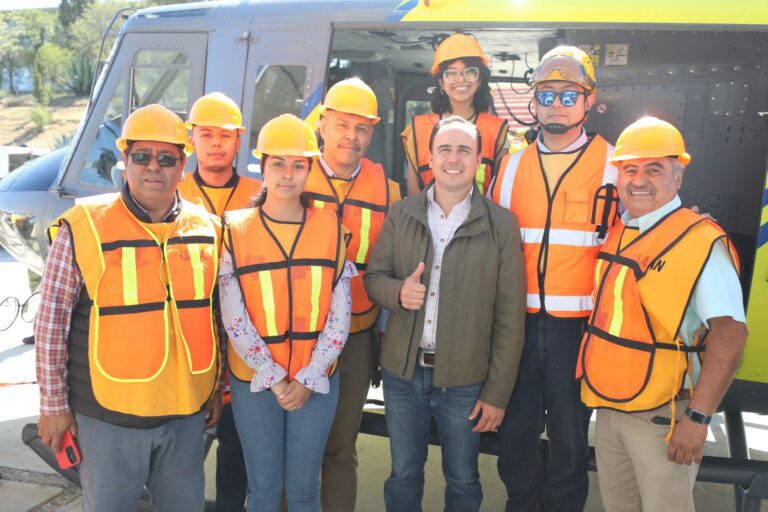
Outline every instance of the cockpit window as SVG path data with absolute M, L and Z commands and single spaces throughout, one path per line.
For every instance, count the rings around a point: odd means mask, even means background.
M 144 50 L 136 55 L 130 76 L 130 89 L 126 92 L 126 80 L 120 80 L 109 103 L 108 107 L 96 137 L 88 152 L 79 176 L 80 182 L 106 186 L 115 186 L 120 173 L 119 164 L 123 158 L 115 145 L 116 139 L 120 136 L 125 102 L 128 101 L 130 113 L 140 107 L 154 103 L 160 103 L 177 113 L 182 118 L 186 120 L 191 66 L 188 56 L 184 52 L 172 51 Z

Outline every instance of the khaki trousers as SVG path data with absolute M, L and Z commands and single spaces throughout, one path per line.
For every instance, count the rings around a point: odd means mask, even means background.
M 323 512 L 351 512 L 355 509 L 357 486 L 357 463 L 356 442 L 362 416 L 362 412 L 369 389 L 371 372 L 377 363 L 376 351 L 376 334 L 372 328 L 363 332 L 350 334 L 340 357 L 337 371 L 340 378 L 339 399 L 333 424 L 327 442 L 322 466 L 321 483 L 321 500 Z
M 693 491 L 699 464 L 680 465 L 667 459 L 667 446 L 665 439 L 670 427 L 651 422 L 653 417 L 670 418 L 670 407 L 666 405 L 652 411 L 636 413 L 627 413 L 604 409 L 597 409 L 595 442 L 599 485 L 604 508 L 608 512 L 694 512 Z M 676 416 L 679 421 L 689 400 L 676 401 Z

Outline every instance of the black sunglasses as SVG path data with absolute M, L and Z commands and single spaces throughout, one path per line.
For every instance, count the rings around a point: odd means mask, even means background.
M 138 151 L 129 154 L 132 162 L 137 165 L 144 166 L 149 165 L 153 157 L 153 154 L 149 152 L 144 152 Z M 174 167 L 178 161 L 180 157 L 162 153 L 158 153 L 156 157 L 157 162 L 160 167 Z
M 560 102 L 564 107 L 571 107 L 575 105 L 580 95 L 586 95 L 585 91 L 576 91 L 567 90 L 559 92 L 551 91 L 540 91 L 535 93 L 536 100 L 540 105 L 548 107 L 554 104 L 555 97 L 559 96 Z

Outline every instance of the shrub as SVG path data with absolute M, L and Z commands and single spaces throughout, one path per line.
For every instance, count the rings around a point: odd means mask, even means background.
M 72 93 L 79 96 L 86 96 L 89 94 L 93 76 L 93 68 L 90 61 L 87 57 L 81 55 L 73 58 L 67 74 L 66 87 Z
M 30 121 L 34 124 L 38 131 L 42 131 L 47 125 L 49 125 L 53 118 L 53 113 L 46 107 L 48 106 L 38 103 L 36 103 L 30 113 Z

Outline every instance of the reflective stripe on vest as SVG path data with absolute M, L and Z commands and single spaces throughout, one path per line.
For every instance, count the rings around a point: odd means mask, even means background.
M 79 199 L 77 205 L 57 220 L 56 227 L 66 225 L 71 232 L 74 253 L 91 305 L 88 342 L 91 382 L 95 398 L 102 407 L 112 411 L 146 417 L 191 414 L 199 411 L 212 392 L 218 371 L 216 333 L 212 313 L 213 290 L 216 283 L 218 252 L 216 227 L 201 207 L 185 203 L 166 240 L 161 240 L 131 214 L 118 194 Z
M 540 160 L 538 145 L 534 144 L 503 159 L 500 170 L 489 194 L 493 201 L 513 212 L 520 222 L 527 276 L 527 312 L 534 313 L 543 309 L 549 314 L 559 317 L 584 317 L 589 315 L 592 306 L 593 270 L 602 237 L 618 217 L 618 195 L 615 188 L 616 170 L 607 162 L 614 149 L 602 138 L 594 135 L 579 152 L 571 167 L 564 172 L 557 184 L 547 184 Z
M 305 195 L 311 200 L 314 207 L 337 212 L 343 225 L 351 232 L 352 236 L 347 248 L 347 258 L 354 263 L 358 271 L 358 276 L 351 278 L 350 291 L 352 299 L 352 314 L 359 317 L 371 313 L 376 307 L 369 299 L 363 285 L 363 275 L 376 240 L 383 225 L 389 205 L 389 184 L 383 169 L 379 164 L 375 164 L 367 159 L 362 159 L 360 171 L 354 179 L 345 198 L 341 202 L 328 176 L 318 161 L 314 161 L 305 189 Z M 375 322 L 375 315 L 371 315 L 370 325 L 362 326 L 364 330 Z
M 318 337 L 325 325 L 330 308 L 331 298 L 337 278 L 337 267 L 341 254 L 341 228 L 334 212 L 310 208 L 305 210 L 305 217 L 290 253 L 286 253 L 266 223 L 263 211 L 259 208 L 227 212 L 225 242 L 232 257 L 234 271 L 238 278 L 248 314 L 257 331 L 270 350 L 273 360 L 287 370 L 289 379 L 293 379 L 298 371 L 308 365 Z M 248 367 L 230 344 L 228 351 L 231 372 L 240 380 L 250 381 L 254 371 Z
M 507 123 L 504 119 L 488 113 L 479 113 L 475 123 L 481 135 L 481 163 L 476 175 L 475 181 L 481 193 L 486 194 L 494 177 L 493 170 L 497 146 L 502 136 L 506 136 L 507 128 Z M 430 154 L 429 142 L 433 128 L 440 119 L 438 114 L 432 113 L 413 117 L 412 132 L 414 140 L 414 146 L 416 153 L 417 175 L 421 191 L 433 181 L 433 174 L 429 164 Z
M 725 240 L 738 270 L 735 250 L 720 227 L 699 215 L 682 208 L 671 213 L 619 250 L 624 227 L 619 224 L 610 232 L 598 260 L 597 273 L 598 287 L 595 293 L 596 305 L 583 339 L 578 362 L 577 377 L 582 377 L 582 399 L 587 406 L 609 408 L 628 412 L 649 410 L 659 407 L 672 400 L 680 391 L 690 355 L 704 348 L 696 345 L 688 345 L 680 337 L 679 332 L 698 278 L 709 257 L 714 244 Z

